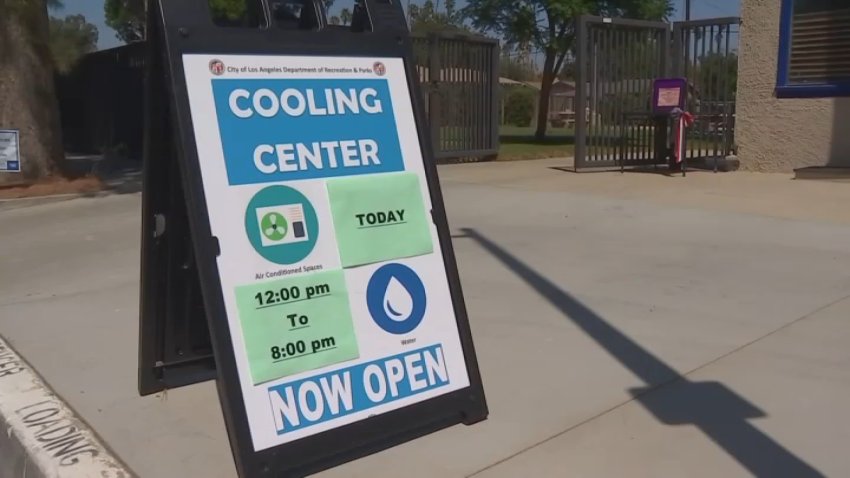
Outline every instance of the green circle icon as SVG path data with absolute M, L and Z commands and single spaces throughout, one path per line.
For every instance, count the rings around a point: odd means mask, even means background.
M 319 234 L 319 228 L 317 216 L 313 206 L 304 194 L 291 187 L 278 185 L 265 188 L 256 193 L 247 206 L 245 214 L 245 231 L 250 243 L 257 253 L 269 261 L 277 264 L 288 265 L 302 261 L 314 250 Z
M 274 241 L 279 241 L 286 237 L 287 225 L 285 217 L 278 212 L 272 212 L 263 216 L 261 223 L 262 234 L 267 238 Z

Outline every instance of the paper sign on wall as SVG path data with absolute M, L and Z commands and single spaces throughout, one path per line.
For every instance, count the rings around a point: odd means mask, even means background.
M 0 172 L 21 172 L 19 137 L 19 132 L 16 130 L 0 130 Z

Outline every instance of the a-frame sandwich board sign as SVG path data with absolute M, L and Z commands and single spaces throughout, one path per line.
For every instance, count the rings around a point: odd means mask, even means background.
M 181 263 L 183 270 L 196 270 L 202 304 L 185 309 L 207 316 L 220 399 L 238 472 L 243 477 L 304 476 L 459 423 L 471 424 L 485 419 L 488 414 L 469 327 L 403 11 L 397 0 L 357 0 L 351 27 L 329 26 L 321 0 L 274 2 L 259 0 L 254 27 L 223 27 L 214 23 L 208 0 L 156 0 L 149 3 L 149 42 L 144 215 L 140 370 L 146 366 L 156 327 L 169 328 L 172 318 L 153 305 L 155 279 L 174 270 L 145 257 L 154 247 L 150 236 L 167 237 L 173 221 L 186 214 L 191 247 L 181 248 L 179 239 L 171 243 L 168 263 Z M 204 365 L 176 377 L 175 386 L 205 379 Z M 157 185 L 169 186 L 171 201 L 156 201 Z

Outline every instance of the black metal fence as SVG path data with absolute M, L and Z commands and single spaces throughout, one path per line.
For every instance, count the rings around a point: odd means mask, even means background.
M 668 75 L 669 24 L 657 22 L 584 16 L 579 19 L 577 34 L 577 67 L 578 77 L 576 95 L 577 110 L 575 167 L 579 168 L 620 166 L 625 163 L 632 165 L 656 163 L 656 154 L 655 129 L 651 122 L 637 120 L 649 117 L 653 80 Z
M 583 16 L 577 25 L 576 60 L 578 76 L 576 96 L 576 168 L 649 165 L 666 163 L 670 156 L 669 134 L 670 123 L 662 118 L 652 118 L 651 104 L 653 80 L 662 77 L 684 77 L 687 81 L 687 111 L 694 115 L 695 123 L 687 130 L 685 146 L 687 160 L 716 160 L 734 152 L 735 94 L 737 83 L 737 54 L 739 18 L 732 17 L 673 23 L 656 22 Z
M 497 155 L 499 146 L 498 83 L 499 47 L 497 40 L 475 36 L 438 33 L 414 37 L 415 59 L 429 117 L 434 149 L 438 160 L 481 159 Z M 77 153 L 98 154 L 114 150 L 132 158 L 141 158 L 143 121 L 143 88 L 145 43 L 138 43 L 86 55 L 70 73 L 56 78 L 66 151 Z
M 143 96 L 145 49 L 143 42 L 97 52 L 84 56 L 69 74 L 57 76 L 56 81 L 65 149 L 69 152 L 96 154 L 118 149 L 131 158 L 141 159 L 143 120 Z
M 437 159 L 485 158 L 497 155 L 499 144 L 499 46 L 496 40 L 476 36 L 445 34 L 433 34 L 414 38 L 414 54 L 428 114 Z
M 689 79 L 689 93 L 686 109 L 694 115 L 694 124 L 687 130 L 686 155 L 687 159 L 718 159 L 733 153 L 736 104 L 739 28 L 740 18 L 733 17 L 675 23 L 673 32 L 674 48 L 674 70 L 676 74 Z

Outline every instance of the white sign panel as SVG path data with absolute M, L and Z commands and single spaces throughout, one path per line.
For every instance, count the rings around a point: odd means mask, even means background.
M 436 227 L 431 218 L 431 202 L 403 62 L 397 58 L 183 55 L 186 80 L 211 229 L 219 241 L 218 269 L 254 450 L 260 451 L 470 386 Z
M 0 172 L 21 172 L 19 139 L 19 132 L 16 130 L 0 130 Z

